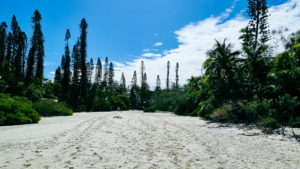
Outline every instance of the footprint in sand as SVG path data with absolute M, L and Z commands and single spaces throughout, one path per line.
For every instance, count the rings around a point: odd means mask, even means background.
M 71 164 L 71 161 L 69 160 L 64 162 L 67 164 Z
M 26 167 L 30 167 L 31 166 L 30 162 L 29 164 L 22 164 Z

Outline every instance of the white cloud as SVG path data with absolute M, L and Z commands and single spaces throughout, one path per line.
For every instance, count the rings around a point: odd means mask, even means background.
M 56 73 L 54 72 L 50 72 L 50 75 L 54 75 Z
M 148 48 L 141 51 L 145 52 L 149 52 L 151 50 Z
M 149 53 L 145 53 L 141 55 L 144 57 L 148 57 L 146 58 L 151 57 L 157 57 L 155 58 L 160 57 L 162 56 L 162 54 L 150 53 Z
M 226 10 L 222 15 L 216 17 L 212 16 L 210 17 L 195 23 L 191 23 L 180 29 L 174 32 L 180 44 L 174 49 L 163 51 L 163 56 L 155 58 L 142 58 L 149 54 L 143 54 L 142 57 L 130 62 L 125 63 L 127 64 L 119 64 L 117 70 L 121 73 L 116 73 L 120 75 L 123 71 L 127 79 L 127 84 L 129 85 L 134 69 L 139 72 L 141 60 L 144 60 L 145 65 L 148 76 L 148 82 L 152 87 L 155 86 L 156 75 L 160 75 L 162 82 L 162 87 L 165 87 L 165 83 L 167 71 L 167 61 L 170 61 L 171 65 L 170 70 L 170 78 L 171 82 L 175 82 L 175 65 L 177 61 L 180 66 L 179 70 L 180 84 L 182 85 L 186 83 L 186 80 L 193 76 L 197 76 L 201 74 L 202 67 L 203 63 L 206 59 L 206 52 L 212 48 L 216 39 L 221 41 L 226 38 L 228 42 L 232 43 L 236 49 L 240 49 L 240 42 L 238 39 L 240 35 L 239 30 L 247 25 L 248 21 L 243 15 L 244 11 L 240 11 L 236 16 L 228 20 L 230 14 L 234 8 L 236 0 L 235 0 L 231 8 Z M 286 36 L 300 29 L 300 0 L 291 0 L 281 5 L 273 6 L 269 9 L 270 16 L 269 19 L 270 30 L 282 28 L 288 28 L 288 31 L 282 32 Z M 275 35 L 270 43 L 274 44 L 279 37 Z M 283 48 L 280 44 L 276 51 L 279 52 L 283 50 Z M 140 80 L 140 76 L 138 76 L 138 80 Z
M 164 45 L 163 44 L 163 42 L 158 42 L 153 45 L 157 47 Z

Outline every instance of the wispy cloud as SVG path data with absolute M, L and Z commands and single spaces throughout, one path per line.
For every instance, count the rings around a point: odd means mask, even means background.
M 157 47 L 164 45 L 163 44 L 163 42 L 158 42 L 153 45 Z
M 161 57 L 162 55 L 163 54 L 149 53 L 145 53 L 141 55 L 144 57 Z
M 151 50 L 148 48 L 141 51 L 145 52 L 149 52 Z
M 237 50 L 240 48 L 239 33 L 240 29 L 246 26 L 248 22 L 247 18 L 243 16 L 244 11 L 241 11 L 235 16 L 230 19 L 228 19 L 237 0 L 235 0 L 231 8 L 225 10 L 225 12 L 219 16 L 213 16 L 195 23 L 191 23 L 174 32 L 179 43 L 179 45 L 174 49 L 163 51 L 163 56 L 156 58 L 145 58 L 145 55 L 151 55 L 144 53 L 141 57 L 129 63 L 118 65 L 119 76 L 123 71 L 127 79 L 127 83 L 129 83 L 131 79 L 133 71 L 135 70 L 139 71 L 141 60 L 144 60 L 148 79 L 150 86 L 155 86 L 156 75 L 160 75 L 162 82 L 162 87 L 165 87 L 165 82 L 167 71 L 167 61 L 170 61 L 171 65 L 170 74 L 170 80 L 175 81 L 175 65 L 177 61 L 180 66 L 179 72 L 181 85 L 185 83 L 191 76 L 197 76 L 201 74 L 202 66 L 207 57 L 206 52 L 212 48 L 216 39 L 221 41 L 226 38 L 227 42 L 231 42 Z M 270 7 L 269 11 L 270 15 L 269 20 L 270 29 L 288 28 L 283 33 L 285 36 L 300 29 L 300 0 L 291 0 L 283 4 Z M 270 42 L 273 45 L 279 38 L 278 36 L 274 36 Z M 275 51 L 279 52 L 283 50 L 282 44 Z

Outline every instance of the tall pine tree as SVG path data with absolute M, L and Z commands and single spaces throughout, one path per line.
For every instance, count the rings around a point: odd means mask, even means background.
M 54 79 L 54 82 L 59 83 L 61 83 L 62 79 L 62 75 L 60 66 L 56 69 Z
M 42 18 L 38 10 L 35 10 L 34 15 L 32 18 L 32 22 L 34 25 L 34 30 L 32 40 L 33 41 L 35 41 L 31 44 L 36 46 L 33 48 L 35 49 L 36 65 L 36 69 L 35 78 L 38 79 L 42 80 L 43 76 L 44 62 L 44 39 L 41 27 L 41 23 L 40 23 Z
M 144 84 L 144 79 L 145 67 L 143 59 L 141 62 L 141 68 L 140 66 L 141 72 L 141 88 Z
M 81 20 L 80 27 L 81 32 L 80 39 L 80 47 L 79 49 L 81 61 L 80 66 L 81 76 L 80 80 L 81 90 L 81 98 L 83 102 L 87 101 L 85 100 L 87 95 L 87 69 L 86 65 L 87 51 L 87 29 L 88 25 L 85 19 L 84 18 Z
M 121 93 L 126 93 L 126 82 L 125 77 L 123 71 L 122 73 L 120 83 Z
M 71 60 L 70 51 L 68 43 L 68 41 L 71 37 L 71 35 L 69 29 L 67 29 L 65 36 L 66 45 L 65 46 L 65 52 L 62 61 L 62 67 L 63 73 L 61 82 L 62 86 L 63 96 L 66 96 L 68 94 L 70 83 L 71 74 L 70 67 Z
M 88 75 L 87 73 L 88 77 L 88 81 L 89 85 L 91 85 L 93 80 L 94 70 L 94 62 L 92 58 L 91 58 L 89 63 L 88 64 Z
M 130 101 L 132 110 L 133 109 L 137 109 L 139 104 L 139 89 L 137 85 L 137 75 L 136 71 L 134 71 L 131 83 L 130 96 Z
M 166 86 L 167 90 L 169 90 L 170 83 L 169 78 L 170 62 L 168 60 L 167 65 L 167 73 Z
M 268 21 L 267 23 L 268 15 L 268 9 L 266 0 L 248 0 L 248 5 L 249 3 L 248 10 L 249 11 L 247 11 L 250 18 L 249 24 L 248 26 L 251 34 L 254 35 L 254 45 L 255 49 L 259 44 L 265 44 L 270 38 L 268 27 Z
M 108 83 L 108 57 L 105 58 L 104 72 L 103 81 L 105 85 Z
M 157 75 L 156 84 L 156 90 L 160 90 L 161 88 L 161 81 L 159 75 Z
M 114 72 L 113 63 L 111 62 L 109 67 L 108 78 L 108 86 L 112 88 L 114 87 Z
M 6 47 L 7 31 L 6 33 L 7 25 L 5 22 L 2 22 L 0 26 L 0 77 L 2 74 L 2 72 L 4 64 L 5 57 Z
M 178 88 L 179 86 L 179 77 L 178 73 L 179 69 L 179 64 L 177 61 L 176 65 L 175 76 L 176 81 L 175 79 L 175 88 Z
M 80 98 L 79 99 L 80 95 L 80 62 L 81 62 L 79 50 L 79 43 L 80 45 L 79 39 L 76 44 L 74 46 L 72 52 L 73 71 L 72 81 L 71 88 L 71 89 L 69 93 L 70 97 L 70 103 L 71 107 L 75 110 L 77 110 L 78 107 L 80 103 L 79 104 Z
M 101 83 L 102 75 L 102 64 L 100 58 L 97 59 L 96 70 L 94 83 L 98 85 Z

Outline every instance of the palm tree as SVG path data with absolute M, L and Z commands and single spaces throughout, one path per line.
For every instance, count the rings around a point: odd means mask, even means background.
M 237 87 L 237 83 L 235 79 L 235 74 L 239 62 L 237 56 L 241 53 L 238 51 L 233 51 L 230 43 L 226 44 L 226 38 L 222 43 L 216 40 L 216 44 L 215 44 L 214 48 L 207 53 L 209 58 L 205 61 L 204 66 L 205 71 L 206 69 L 206 73 L 208 83 L 216 99 L 222 101 L 236 99 L 237 97 L 236 91 Z

